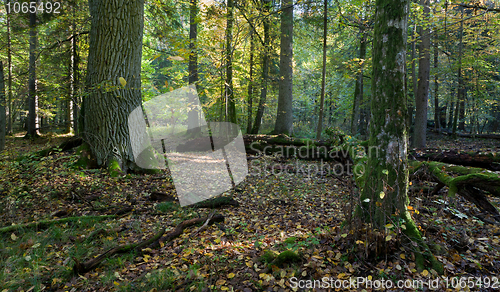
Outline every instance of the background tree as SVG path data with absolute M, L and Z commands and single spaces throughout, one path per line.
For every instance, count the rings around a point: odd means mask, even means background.
M 293 97 L 293 35 L 293 0 L 286 0 L 282 2 L 281 27 L 280 65 L 280 70 L 278 103 L 276 121 L 274 133 L 279 134 L 291 134 L 293 127 L 293 109 L 292 105 Z
M 3 64 L 0 60 L 0 151 L 4 149 L 5 148 L 6 130 L 7 129 L 6 124 L 6 105 L 5 90 L 4 73 L 4 69 Z

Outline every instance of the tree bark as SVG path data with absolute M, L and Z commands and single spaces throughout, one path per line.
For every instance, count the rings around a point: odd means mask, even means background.
M 6 9 L 7 13 L 6 17 L 7 51 L 7 56 L 8 78 L 7 84 L 8 100 L 7 104 L 8 108 L 8 114 L 7 133 L 12 135 L 13 117 L 13 113 L 14 113 L 13 109 L 12 86 L 12 53 L 11 32 L 10 17 L 11 19 L 10 11 Z M 6 3 L 10 3 L 10 0 L 7 0 Z
M 359 71 L 356 77 L 356 85 L 354 95 L 353 110 L 352 114 L 351 127 L 351 134 L 355 136 L 358 132 L 358 124 L 362 127 L 361 118 L 361 104 L 363 101 L 364 81 L 363 74 L 363 64 L 366 57 L 367 39 L 366 33 L 363 25 L 360 25 L 360 47 L 359 51 L 360 67 Z
M 36 17 L 36 13 L 30 13 L 29 16 L 30 21 L 29 24 L 30 28 L 29 33 L 30 38 L 29 39 L 29 85 L 28 108 L 27 131 L 25 138 L 34 138 L 38 136 L 37 129 L 37 105 L 36 80 L 36 60 L 37 38 Z
M 0 60 L 0 151 L 4 150 L 5 149 L 6 129 L 6 101 L 5 96 L 4 75 L 3 64 Z
M 248 95 L 247 121 L 247 133 L 251 133 L 252 132 L 252 128 L 253 98 L 254 89 L 253 82 L 254 82 L 253 78 L 254 56 L 255 43 L 254 42 L 254 30 L 253 26 L 251 27 L 250 28 L 250 49 L 249 72 Z
M 293 110 L 292 106 L 293 96 L 293 44 L 293 0 L 284 0 L 282 3 L 281 26 L 280 64 L 279 92 L 278 99 L 277 114 L 274 132 L 276 134 L 291 134 L 293 129 Z
M 458 122 L 458 117 L 460 112 L 460 108 L 463 106 L 462 102 L 464 98 L 463 94 L 464 92 L 463 88 L 462 67 L 463 40 L 463 7 L 461 7 L 461 18 L 459 32 L 459 44 L 458 67 L 458 75 L 457 73 L 458 79 L 457 98 L 455 104 L 455 110 L 453 122 L 453 127 L 452 132 L 454 136 L 456 133 Z
M 196 84 L 198 81 L 198 66 L 197 43 L 197 15 L 198 13 L 197 0 L 190 0 L 190 25 L 189 38 L 190 42 L 189 45 L 190 53 L 189 57 L 188 70 L 189 74 L 188 79 L 189 84 L 197 85 Z M 200 129 L 199 116 L 200 114 L 198 106 L 193 106 L 188 113 L 188 132 L 192 132 L 196 133 L 201 131 Z M 192 105 L 196 103 L 195 100 L 191 100 Z M 190 95 L 194 98 L 195 95 Z
M 440 118 L 441 114 L 439 104 L 439 96 L 438 91 L 439 87 L 438 78 L 438 58 L 439 56 L 437 40 L 437 36 L 436 34 L 434 41 L 434 71 L 435 69 L 434 76 L 434 112 L 435 130 L 439 131 L 441 126 L 441 120 Z
M 323 124 L 324 102 L 325 98 L 326 76 L 326 62 L 327 40 L 327 25 L 328 17 L 327 19 L 328 5 L 328 1 L 324 0 L 324 4 L 323 27 L 323 52 L 322 79 L 321 88 L 320 105 L 317 130 L 316 139 L 321 139 L 321 135 Z
M 361 184 L 361 201 L 358 207 L 357 214 L 367 222 L 371 223 L 372 228 L 383 230 L 385 225 L 394 220 L 404 220 L 405 227 L 402 231 L 414 244 L 417 267 L 423 270 L 426 257 L 438 273 L 442 273 L 442 267 L 436 259 L 429 253 L 429 249 L 423 240 L 407 208 L 408 204 L 408 182 L 409 178 L 407 156 L 407 101 L 405 84 L 406 50 L 408 19 L 409 1 L 391 0 L 377 0 L 375 5 L 376 9 L 373 48 L 372 101 L 371 105 L 372 117 L 370 124 L 370 138 L 367 146 L 378 148 L 378 155 L 366 155 L 367 164 L 364 172 L 361 177 L 357 176 L 356 181 Z
M 429 28 L 421 27 L 419 29 L 419 33 L 421 37 L 421 42 L 419 48 L 419 62 L 418 87 L 415 102 L 415 126 L 413 136 L 413 146 L 419 148 L 425 148 L 426 144 L 427 115 L 428 107 L 429 84 L 430 70 L 430 32 Z M 428 19 L 430 11 L 429 6 L 429 0 L 420 0 L 420 4 L 423 6 L 424 18 L 426 20 Z
M 232 55 L 233 51 L 232 42 L 232 35 L 234 16 L 234 5 L 233 0 L 227 0 L 227 15 L 226 22 L 227 20 L 226 31 L 226 52 L 225 56 L 226 60 L 226 68 L 225 91 L 224 95 L 226 108 L 225 107 L 225 111 L 226 121 L 237 124 L 236 109 L 233 89 L 233 74 Z
M 255 119 L 252 130 L 251 134 L 257 134 L 260 128 L 264 112 L 267 98 L 267 91 L 268 79 L 270 56 L 270 50 L 269 46 L 270 42 L 270 27 L 269 12 L 271 1 L 269 0 L 262 0 L 263 9 L 264 16 L 263 20 L 264 40 L 264 47 L 262 53 L 262 70 L 261 87 L 260 98 L 258 107 Z
M 130 113 L 136 108 L 141 106 L 141 65 L 143 26 L 144 0 L 132 1 L 119 0 L 115 1 L 107 1 L 89 0 L 90 13 L 92 18 L 91 25 L 87 80 L 87 95 L 83 101 L 84 129 L 83 135 L 98 166 L 107 166 L 116 162 L 122 171 L 126 172 L 128 167 L 134 166 L 134 158 L 129 135 L 128 118 Z

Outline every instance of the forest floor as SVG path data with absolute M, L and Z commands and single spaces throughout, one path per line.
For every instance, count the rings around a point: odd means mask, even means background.
M 152 194 L 175 194 L 175 189 L 167 172 L 155 175 L 128 175 L 115 178 L 109 177 L 105 171 L 75 169 L 70 166 L 78 159 L 74 152 L 62 152 L 40 159 L 29 153 L 61 143 L 64 137 L 43 138 L 34 144 L 18 137 L 8 139 L 6 149 L 0 156 L 0 227 L 63 217 L 71 218 L 64 222 L 42 226 L 17 229 L 0 234 L 0 291 L 304 291 L 293 287 L 323 287 L 313 291 L 330 291 L 330 285 L 345 285 L 336 291 L 374 291 L 377 285 L 394 285 L 389 291 L 493 291 L 499 289 L 500 261 L 499 225 L 485 223 L 472 215 L 480 212 L 472 204 L 460 197 L 448 198 L 444 190 L 432 197 L 428 183 L 412 182 L 410 197 L 411 212 L 425 239 L 444 268 L 444 275 L 440 276 L 432 269 L 417 271 L 411 246 L 399 244 L 396 228 L 389 223 L 386 230 L 376 231 L 359 224 L 355 233 L 340 227 L 354 201 L 355 188 L 348 174 L 335 175 L 321 170 L 321 162 L 290 160 L 269 156 L 250 161 L 252 173 L 229 194 L 240 204 L 215 210 L 180 207 L 177 202 L 157 202 L 152 200 Z M 225 221 L 200 230 L 199 225 L 185 229 L 182 234 L 171 242 L 110 257 L 95 269 L 80 275 L 73 274 L 74 261 L 84 262 L 118 245 L 140 242 L 151 237 L 163 227 L 168 233 L 185 220 L 207 216 L 214 211 L 224 216 Z M 430 136 L 429 147 L 498 152 L 497 141 L 465 139 L 453 140 Z M 300 257 L 279 263 L 271 258 L 287 250 L 292 251 Z M 353 235 L 381 235 L 383 248 L 374 249 L 377 244 Z M 93 215 L 108 215 L 122 213 L 116 218 L 84 218 Z M 407 288 L 395 287 L 399 280 L 406 281 Z M 273 170 L 272 165 L 281 166 L 288 171 Z M 489 198 L 494 205 L 500 206 L 498 198 Z M 14 160 L 21 154 L 28 154 L 20 161 Z

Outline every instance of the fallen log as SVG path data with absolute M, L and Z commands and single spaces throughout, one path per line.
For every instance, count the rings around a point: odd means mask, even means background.
M 500 139 L 500 134 L 474 134 L 460 133 L 456 133 L 454 134 L 458 137 L 469 138 L 473 138 L 492 139 Z M 451 136 L 455 135 L 451 132 L 442 130 L 429 129 L 428 127 L 428 131 L 436 133 L 446 135 Z
M 420 162 L 416 161 L 412 163 L 413 171 L 425 168 L 438 184 L 438 187 L 432 192 L 436 193 L 444 186 L 448 187 L 448 195 L 451 196 L 458 194 L 477 206 L 481 210 L 491 214 L 496 220 L 500 222 L 500 214 L 496 207 L 489 202 L 484 192 L 487 192 L 496 197 L 500 197 L 500 176 L 496 173 L 486 170 L 478 168 L 471 168 L 432 161 L 428 162 Z
M 434 161 L 441 162 L 458 165 L 477 167 L 495 171 L 500 171 L 500 156 L 495 155 L 495 153 L 483 154 L 476 152 L 461 152 L 457 150 L 426 149 L 422 150 L 415 149 L 410 151 L 409 155 L 414 158 L 420 161 Z
M 224 216 L 219 214 L 214 215 L 214 216 L 202 218 L 196 218 L 184 221 L 178 225 L 173 231 L 164 236 L 165 230 L 164 228 L 160 229 L 155 235 L 148 239 L 137 243 L 123 245 L 110 249 L 98 256 L 83 263 L 73 257 L 74 262 L 73 271 L 77 274 L 83 274 L 92 270 L 97 267 L 106 259 L 116 254 L 134 251 L 141 252 L 142 249 L 151 246 L 158 246 L 160 242 L 167 242 L 172 240 L 181 235 L 184 229 L 193 225 L 209 222 L 205 224 L 212 224 L 216 222 L 224 222 Z

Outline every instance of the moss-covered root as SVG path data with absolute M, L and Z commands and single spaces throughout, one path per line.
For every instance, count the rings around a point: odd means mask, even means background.
M 430 263 L 430 268 L 434 269 L 438 274 L 442 275 L 444 270 L 443 271 L 443 266 L 435 257 L 430 250 L 428 246 L 423 240 L 413 220 L 408 212 L 405 212 L 404 218 L 406 223 L 406 228 L 404 231 L 405 235 L 407 235 L 409 240 L 412 244 L 415 249 L 415 262 L 418 270 L 422 271 L 427 267 L 426 260 Z
M 125 174 L 123 172 L 119 162 L 118 159 L 114 158 L 110 158 L 107 169 L 110 176 L 113 177 L 117 177 Z

